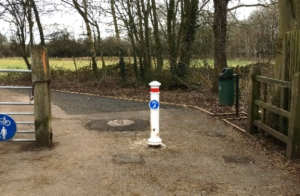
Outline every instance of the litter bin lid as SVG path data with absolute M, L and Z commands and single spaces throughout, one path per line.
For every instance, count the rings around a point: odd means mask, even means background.
M 219 75 L 219 80 L 228 80 L 233 78 L 233 69 L 231 68 L 224 68 L 220 74 Z

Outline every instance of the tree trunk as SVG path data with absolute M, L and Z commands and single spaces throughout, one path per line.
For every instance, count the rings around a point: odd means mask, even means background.
M 159 34 L 158 21 L 157 15 L 156 6 L 155 0 L 152 0 L 152 7 L 153 21 L 154 35 L 156 47 L 157 66 L 157 70 L 160 74 L 162 71 L 163 67 L 163 63 L 162 46 L 160 36 Z
M 183 26 L 182 30 L 183 30 L 182 34 L 183 36 L 180 53 L 180 59 L 178 63 L 176 71 L 176 75 L 181 79 L 185 79 L 187 75 L 188 69 L 190 65 L 192 50 L 191 52 L 191 47 L 195 39 L 196 28 L 196 24 L 198 12 L 198 8 L 199 0 L 185 0 L 184 2 L 184 6 L 183 11 L 184 9 L 183 18 Z
M 97 65 L 96 54 L 95 47 L 92 35 L 92 33 L 90 25 L 88 18 L 88 14 L 87 7 L 88 9 L 87 0 L 83 0 L 84 10 L 84 20 L 86 25 L 87 35 L 89 40 L 90 50 L 91 57 L 92 63 L 92 67 L 94 75 L 97 75 Z
M 149 83 L 151 78 L 151 72 L 152 68 L 151 61 L 151 54 L 150 35 L 149 22 L 150 6 L 150 2 L 151 1 L 147 0 L 147 4 L 145 4 L 144 0 L 141 0 L 141 4 L 143 16 L 144 28 L 145 43 L 144 52 L 144 82 Z
M 40 21 L 40 19 L 38 11 L 34 0 L 31 0 L 31 5 L 35 14 L 35 16 L 39 32 L 40 36 L 41 45 L 44 46 L 45 46 L 45 42 L 43 30 L 42 25 Z
M 144 34 L 143 21 L 143 17 L 141 7 L 142 7 L 140 2 L 144 0 L 136 0 L 137 6 L 138 23 L 139 29 L 138 36 L 139 34 L 139 49 L 140 53 L 139 55 L 140 67 L 140 71 L 141 79 L 145 81 L 146 73 L 145 73 L 146 68 L 145 68 L 146 66 L 145 51 L 146 50 Z
M 214 26 L 213 24 L 214 38 L 215 41 L 214 46 L 214 74 L 213 78 L 212 91 L 214 92 L 218 92 L 218 76 L 220 72 L 221 72 L 223 68 L 227 67 L 226 49 L 227 43 L 226 45 L 227 35 L 227 8 L 229 0 L 214 0 Z
M 87 35 L 89 42 L 90 55 L 92 62 L 92 66 L 93 72 L 96 77 L 97 73 L 97 66 L 96 53 L 93 39 L 92 34 L 91 28 L 90 26 L 90 22 L 88 18 L 88 13 L 87 8 L 88 10 L 87 0 L 82 0 L 83 2 L 83 9 L 82 11 L 81 7 L 76 0 L 72 0 L 75 8 L 77 10 L 84 20 L 86 26 L 87 34 Z
M 138 49 L 136 44 L 136 40 L 134 35 L 135 35 L 137 31 L 134 22 L 134 18 L 132 14 L 131 5 L 131 1 L 129 0 L 127 0 L 127 7 L 128 11 L 127 13 L 129 18 L 129 22 L 128 27 L 129 37 L 131 41 L 133 51 L 134 65 L 134 70 L 136 78 L 138 78 L 139 77 L 137 61 L 137 57 Z
M 22 55 L 22 57 L 28 69 L 31 70 L 31 65 L 28 58 L 29 54 L 29 53 L 26 46 L 25 33 L 25 29 L 24 27 L 20 27 L 19 33 L 18 34 L 18 38 L 20 42 L 20 44 L 19 44 Z
M 105 78 L 106 76 L 106 66 L 103 54 L 103 48 L 102 44 L 100 31 L 99 26 L 96 22 L 95 25 L 97 32 L 97 40 L 100 54 L 102 63 L 102 77 Z
M 285 34 L 292 29 L 293 23 L 294 23 L 292 13 L 292 5 L 290 0 L 281 0 L 278 2 L 280 18 L 279 19 L 279 34 L 277 43 L 276 54 L 275 65 L 274 74 L 275 78 L 279 79 L 283 79 L 284 73 L 284 64 L 283 66 L 284 60 L 285 40 Z M 279 97 L 276 99 L 279 100 Z
M 169 57 L 170 66 L 170 70 L 174 75 L 177 61 L 177 57 L 176 38 L 175 30 L 176 22 L 176 5 L 175 0 L 170 0 L 168 5 L 167 8 L 167 38 Z
M 27 54 L 26 56 L 22 56 L 23 60 L 24 60 L 26 65 L 29 71 L 30 69 L 31 71 L 31 65 L 29 61 Z
M 29 31 L 30 43 L 27 50 L 30 54 L 31 47 L 33 46 L 33 41 L 34 37 L 33 32 L 33 27 L 34 23 L 33 22 L 32 15 L 31 2 L 29 1 L 26 2 L 27 9 L 26 7 L 27 11 L 27 19 L 29 26 Z M 25 59 L 23 58 L 26 64 L 28 69 L 31 70 L 31 64 L 30 64 L 27 56 L 27 54 Z
M 117 41 L 118 48 L 119 54 L 119 64 L 121 75 L 122 82 L 125 82 L 127 77 L 126 70 L 126 65 L 124 61 L 124 55 L 122 49 L 121 50 L 120 38 L 119 27 L 118 29 L 117 19 L 115 11 L 115 1 L 113 0 L 110 1 L 111 5 L 111 8 L 113 19 L 115 30 Z
M 30 46 L 33 46 L 33 41 L 34 37 L 33 32 L 33 25 L 34 25 L 32 16 L 31 3 L 32 2 L 28 2 L 29 4 L 27 7 L 27 13 L 28 11 L 27 18 L 29 26 L 30 43 Z

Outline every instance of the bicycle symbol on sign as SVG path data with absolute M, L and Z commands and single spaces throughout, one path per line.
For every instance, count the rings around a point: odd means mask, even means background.
M 155 110 L 159 108 L 159 102 L 156 100 L 152 100 L 149 102 L 149 106 L 151 110 L 152 109 Z
M 9 126 L 11 125 L 11 123 L 8 119 L 7 121 L 5 117 L 1 118 L 0 119 L 0 125 Z

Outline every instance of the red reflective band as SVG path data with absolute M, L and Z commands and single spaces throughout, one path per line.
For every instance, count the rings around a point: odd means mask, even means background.
M 151 88 L 151 91 L 149 92 L 158 93 L 159 92 L 159 88 Z

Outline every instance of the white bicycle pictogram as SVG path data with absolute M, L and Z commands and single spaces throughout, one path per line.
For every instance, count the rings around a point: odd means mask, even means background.
M 7 121 L 5 117 L 1 118 L 0 119 L 0 125 L 9 126 L 11 125 L 11 123 L 8 119 Z

